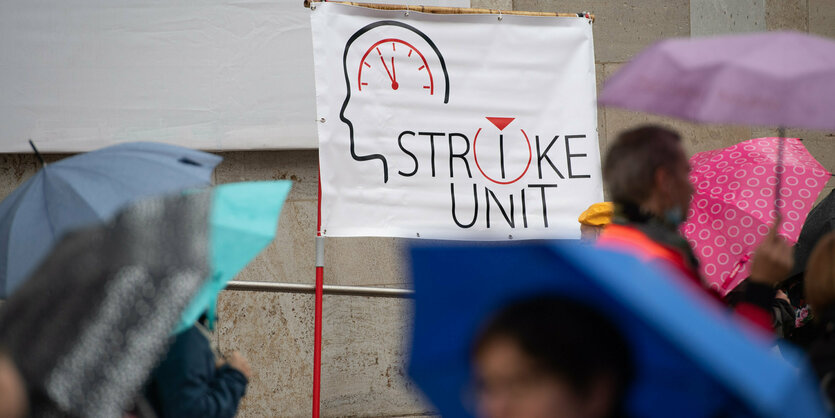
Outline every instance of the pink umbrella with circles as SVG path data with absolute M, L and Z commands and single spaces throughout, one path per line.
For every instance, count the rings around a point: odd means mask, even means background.
M 771 224 L 777 215 L 775 207 L 784 215 L 778 232 L 792 243 L 797 241 L 802 226 L 817 197 L 830 177 L 830 173 L 808 152 L 798 138 L 785 139 L 782 166 L 778 163 L 777 151 L 780 138 L 758 138 L 742 142 L 731 147 L 699 153 L 690 158 L 691 170 L 690 180 L 695 189 L 686 221 L 682 229 L 700 261 L 700 273 L 709 285 L 724 296 L 748 276 L 749 260 L 755 249 L 767 234 Z M 782 174 L 782 185 L 779 189 L 780 199 L 775 199 L 775 186 L 778 182 L 775 172 Z

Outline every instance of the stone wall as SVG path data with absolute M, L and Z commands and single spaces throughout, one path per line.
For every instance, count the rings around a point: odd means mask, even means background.
M 598 85 L 643 48 L 665 37 L 699 35 L 759 30 L 792 29 L 835 37 L 835 0 L 565 0 L 472 0 L 473 7 L 538 11 L 593 12 L 597 18 L 594 28 Z M 324 342 L 322 372 L 322 415 L 327 416 L 417 416 L 431 414 L 431 409 L 404 375 L 412 304 L 408 300 L 341 296 L 324 296 Z M 313 353 L 313 295 L 273 294 L 225 290 L 220 296 L 218 342 L 222 350 L 240 349 L 251 362 L 254 375 L 239 417 L 293 417 L 310 415 Z M 281 217 L 276 241 L 239 275 L 240 280 L 314 283 L 314 241 L 316 214 L 317 151 L 223 152 L 224 161 L 215 172 L 216 183 L 250 180 L 289 179 L 295 184 Z M 391 239 L 328 239 L 325 247 L 326 284 L 408 287 L 400 240 Z M 607 141 L 625 128 L 648 122 L 669 125 L 682 133 L 689 153 L 721 147 L 756 136 L 775 135 L 773 130 L 740 126 L 704 126 L 629 111 L 602 108 L 599 112 L 600 146 L 605 153 Z M 39 168 L 31 155 L 0 155 L 0 197 L 4 196 Z M 803 137 L 808 148 L 830 171 L 835 171 L 835 136 L 814 132 L 792 131 L 788 134 Z M 830 182 L 824 194 L 835 184 Z M 51 161 L 62 156 L 48 156 Z

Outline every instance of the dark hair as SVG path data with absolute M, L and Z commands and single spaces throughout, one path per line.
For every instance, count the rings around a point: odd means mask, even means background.
M 655 174 L 658 169 L 663 167 L 673 172 L 682 157 L 681 150 L 681 138 L 676 132 L 659 126 L 647 125 L 621 133 L 608 148 L 603 167 L 603 176 L 611 200 L 616 203 L 639 205 L 649 198 L 655 183 Z
M 633 375 L 633 368 L 631 351 L 628 343 L 619 330 L 605 317 L 593 308 L 569 299 L 553 296 L 546 296 L 527 299 L 511 304 L 491 319 L 476 340 L 473 352 L 476 356 L 495 338 L 506 337 L 516 342 L 524 353 L 531 358 L 536 365 L 547 373 L 566 382 L 581 396 L 586 396 L 600 377 L 611 377 L 615 388 L 616 410 L 621 410 L 624 397 Z

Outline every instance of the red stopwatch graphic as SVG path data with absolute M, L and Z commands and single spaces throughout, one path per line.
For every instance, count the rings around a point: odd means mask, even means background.
M 372 45 L 364 54 L 359 66 L 358 77 L 358 88 L 361 92 L 364 86 L 369 86 L 369 82 L 373 84 L 372 77 L 366 77 L 367 81 L 363 81 L 364 71 L 378 71 L 386 75 L 390 84 L 386 82 L 386 86 L 396 91 L 402 88 L 426 90 L 429 95 L 434 95 L 434 82 L 430 68 L 423 54 L 416 48 L 407 42 L 399 39 L 390 38 L 381 40 Z M 408 77 L 409 83 L 415 83 L 415 80 L 421 80 L 414 85 L 402 86 L 398 80 L 397 74 L 406 74 L 406 72 L 416 72 L 420 77 Z

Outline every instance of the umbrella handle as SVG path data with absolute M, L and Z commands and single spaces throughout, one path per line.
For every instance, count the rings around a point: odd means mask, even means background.
M 741 269 L 750 259 L 750 255 L 744 255 L 740 260 L 736 262 L 734 268 L 728 277 L 722 285 L 722 292 L 727 291 L 729 287 L 731 282 L 733 282 L 736 277 Z
M 779 219 L 780 212 L 780 208 L 782 200 L 780 192 L 782 184 L 782 173 L 786 170 L 783 166 L 785 142 L 785 127 L 781 126 L 778 129 L 778 137 L 777 164 L 775 167 L 776 184 L 775 185 L 775 208 Z

